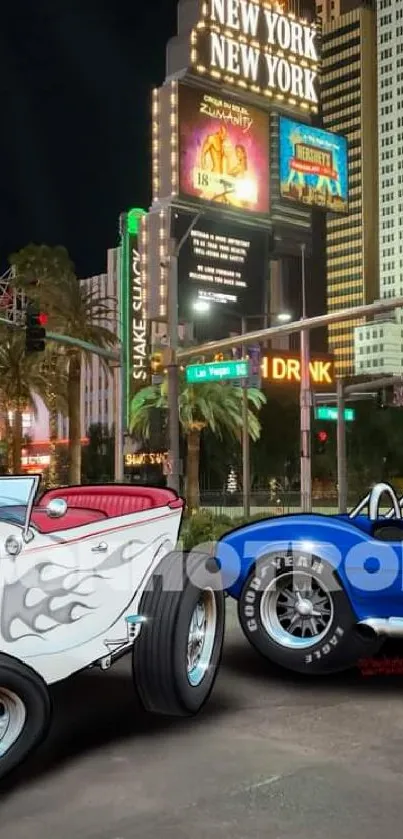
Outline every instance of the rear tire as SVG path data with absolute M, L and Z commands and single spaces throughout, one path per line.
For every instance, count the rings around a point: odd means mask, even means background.
M 286 669 L 306 674 L 328 674 L 354 667 L 359 660 L 375 654 L 380 648 L 379 639 L 362 635 L 356 627 L 357 621 L 348 599 L 333 570 L 326 562 L 301 552 L 279 553 L 270 554 L 259 562 L 249 576 L 242 591 L 238 606 L 239 617 L 242 629 L 247 639 L 263 656 Z
M 46 736 L 51 720 L 51 703 L 47 688 L 41 677 L 30 668 L 13 658 L 6 655 L 0 654 L 0 779 L 4 777 L 26 759 L 29 754 L 35 749 Z
M 141 703 L 146 710 L 158 714 L 184 717 L 195 714 L 203 707 L 213 688 L 221 659 L 225 624 L 225 607 L 220 575 L 216 561 L 204 554 L 193 552 L 187 555 L 180 552 L 171 552 L 163 558 L 152 579 L 152 590 L 144 592 L 138 612 L 146 619 L 133 648 L 133 678 Z

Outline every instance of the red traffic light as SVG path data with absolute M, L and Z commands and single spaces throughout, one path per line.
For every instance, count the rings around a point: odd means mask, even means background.
M 46 326 L 48 322 L 48 315 L 44 313 L 40 313 L 37 318 L 38 323 L 42 326 Z
M 322 430 L 320 431 L 319 431 L 317 435 L 319 442 L 324 443 L 326 442 L 328 438 L 328 434 L 326 431 Z

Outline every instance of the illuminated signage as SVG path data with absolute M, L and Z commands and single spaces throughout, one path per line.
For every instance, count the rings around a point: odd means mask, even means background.
M 139 242 L 139 235 L 142 218 L 147 214 L 144 210 L 136 208 L 121 215 L 121 226 L 122 238 L 120 268 L 120 294 L 122 313 L 122 340 L 124 375 L 124 399 L 126 425 L 129 424 L 131 400 L 137 391 L 147 383 L 148 371 L 147 359 L 148 353 L 148 329 L 145 317 L 143 279 L 140 263 Z
M 133 237 L 130 235 L 131 253 L 131 276 L 130 280 L 132 293 L 132 342 L 131 365 L 131 375 L 134 383 L 139 382 L 145 384 L 147 377 L 147 325 L 144 314 L 144 302 L 141 271 L 140 270 L 140 255 L 136 246 L 138 242 L 133 242 Z
M 271 6 L 261 0 L 206 0 L 202 5 L 202 16 L 191 36 L 192 67 L 199 73 L 268 96 L 276 96 L 315 110 L 318 104 L 317 73 L 319 58 L 317 46 L 317 28 L 303 20 L 296 20 L 294 15 L 285 13 L 280 4 Z
M 239 292 L 247 288 L 247 281 L 242 269 L 247 260 L 250 247 L 250 240 L 222 235 L 213 231 L 193 230 L 191 234 L 191 248 L 195 258 L 195 263 L 189 273 L 189 281 L 198 285 L 198 299 L 234 303 L 238 301 Z
M 138 467 L 150 465 L 153 466 L 162 466 L 168 462 L 168 452 L 159 452 L 157 453 L 130 453 L 125 455 L 125 466 L 130 467 Z
M 269 123 L 267 114 L 257 109 L 226 98 L 185 85 L 179 85 L 179 137 L 180 163 L 179 167 L 180 191 L 184 196 L 217 203 L 248 212 L 267 214 L 269 210 Z
M 254 230 L 235 223 L 218 221 L 207 213 L 199 221 L 185 241 L 180 252 L 178 265 L 180 316 L 183 321 L 194 323 L 195 336 L 207 340 L 223 337 L 231 331 L 226 323 L 223 328 L 222 317 L 227 306 L 230 312 L 236 312 L 239 316 L 232 325 L 235 330 L 239 327 L 241 315 L 256 316 L 264 311 L 264 290 L 266 285 L 268 261 L 266 255 L 268 237 L 264 231 Z M 180 241 L 193 217 L 185 211 L 178 211 L 175 225 L 175 238 Z M 206 312 L 196 315 L 195 304 L 206 304 Z
M 348 155 L 346 138 L 284 117 L 280 117 L 279 132 L 280 164 L 280 193 L 282 198 L 311 206 L 316 206 L 335 213 L 348 213 Z
M 263 358 L 261 367 L 262 375 L 262 379 L 271 381 L 273 383 L 300 383 L 301 379 L 300 371 L 301 367 L 299 358 L 281 352 L 277 354 L 268 354 Z M 311 384 L 317 386 L 330 385 L 334 383 L 334 360 L 330 357 L 321 357 L 319 358 L 311 358 L 309 366 Z
M 25 467 L 42 466 L 44 467 L 50 465 L 50 455 L 31 455 L 27 456 L 23 455 L 21 458 L 21 465 Z

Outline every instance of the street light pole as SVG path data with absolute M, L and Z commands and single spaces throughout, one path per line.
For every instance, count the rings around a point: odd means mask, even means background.
M 114 431 L 115 435 L 114 452 L 114 479 L 116 483 L 123 483 L 124 479 L 124 465 L 123 460 L 124 456 L 123 435 L 123 401 L 122 397 L 123 381 L 123 362 L 112 367 L 112 371 L 114 383 Z
M 249 430 L 248 383 L 248 379 L 242 379 L 242 459 L 243 481 L 243 496 L 244 518 L 250 518 L 250 445 Z M 242 324 L 241 329 L 242 337 L 247 331 L 247 321 L 245 317 L 242 317 Z M 246 355 L 247 346 L 243 343 L 242 346 L 243 355 Z
M 167 318 L 169 355 L 167 367 L 167 397 L 168 419 L 169 457 L 170 468 L 167 478 L 167 486 L 179 494 L 180 490 L 180 442 L 179 425 L 180 421 L 179 414 L 179 370 L 177 361 L 178 339 L 178 258 L 176 241 L 170 238 L 169 272 L 168 285 L 168 305 Z
M 169 453 L 170 471 L 167 478 L 167 486 L 179 494 L 180 490 L 180 427 L 179 404 L 179 368 L 177 356 L 179 344 L 178 336 L 179 328 L 178 299 L 178 272 L 179 254 L 183 246 L 202 213 L 198 212 L 195 216 L 182 237 L 178 243 L 175 238 L 170 238 L 167 317 L 168 335 L 167 389 L 168 426 L 169 442 Z
M 345 410 L 345 395 L 344 390 L 343 381 L 340 377 L 337 381 L 337 465 L 338 487 L 338 513 L 347 513 L 347 472 L 346 449 L 346 429 L 344 412 Z
M 304 242 L 301 246 L 302 303 L 302 327 L 300 333 L 300 357 L 301 373 L 300 396 L 300 428 L 301 437 L 300 468 L 301 502 L 302 512 L 310 512 L 312 507 L 311 455 L 311 408 L 310 363 L 310 353 L 309 330 L 303 327 L 307 317 L 306 304 L 306 289 L 305 256 L 306 246 Z

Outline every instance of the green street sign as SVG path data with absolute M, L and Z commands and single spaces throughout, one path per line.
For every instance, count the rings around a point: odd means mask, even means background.
M 323 406 L 319 406 L 315 411 L 315 415 L 316 419 L 321 420 L 326 420 L 337 421 L 338 416 L 338 412 L 337 407 Z M 355 409 L 345 408 L 344 411 L 344 420 L 348 422 L 349 421 L 355 421 Z
M 245 379 L 249 377 L 250 366 L 248 360 L 240 361 L 233 361 L 215 362 L 204 364 L 189 365 L 186 369 L 186 381 L 189 383 L 203 383 L 217 381 L 224 381 L 241 379 Z

